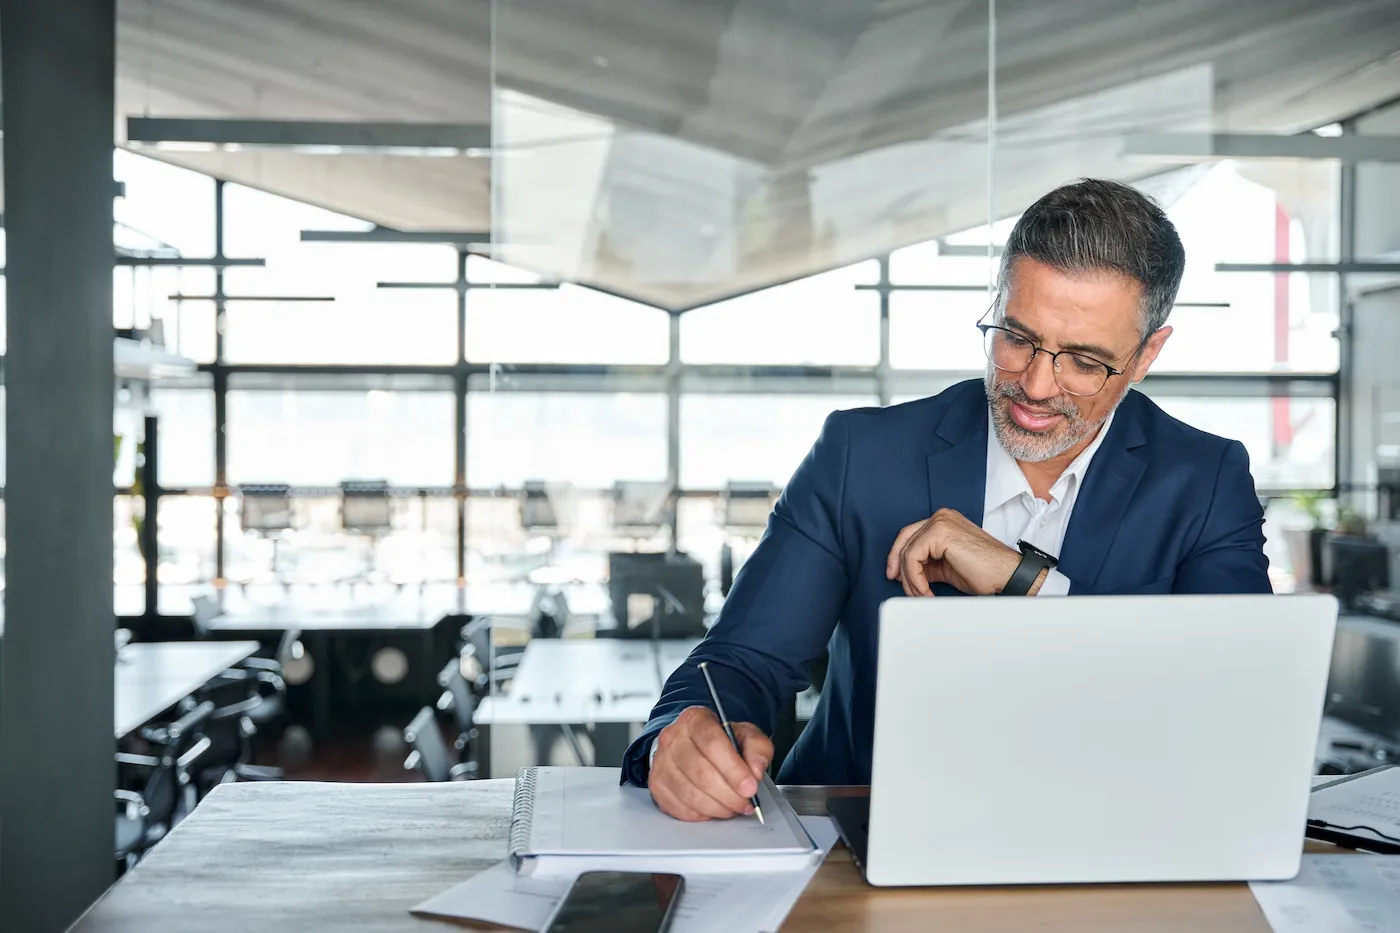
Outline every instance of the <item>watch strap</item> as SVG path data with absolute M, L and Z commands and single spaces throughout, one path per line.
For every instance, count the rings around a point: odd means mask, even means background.
M 999 595 L 1008 596 L 1022 596 L 1027 595 L 1042 571 L 1052 568 L 1058 563 L 1055 558 L 1024 541 L 1018 541 L 1023 558 Z

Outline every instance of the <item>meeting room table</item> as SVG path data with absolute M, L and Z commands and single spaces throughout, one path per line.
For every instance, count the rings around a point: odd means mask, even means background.
M 131 933 L 174 928 L 188 933 L 340 933 L 347 930 L 423 933 L 454 927 L 409 915 L 409 908 L 504 859 L 514 790 L 510 779 L 434 784 L 247 783 L 220 786 L 165 840 L 113 886 L 73 927 L 73 933 Z M 799 933 L 952 931 L 1066 933 L 1164 933 L 1269 932 L 1268 924 L 1245 884 L 1110 885 L 933 889 L 876 889 L 864 883 L 844 846 L 836 845 L 781 929 Z M 800 814 L 822 814 L 829 795 L 868 793 L 868 788 L 787 787 L 782 790 Z
M 212 679 L 251 655 L 260 648 L 257 641 L 228 641 L 224 642 L 159 642 L 126 644 L 117 652 L 114 673 L 114 736 L 120 738 L 136 730 L 202 687 Z

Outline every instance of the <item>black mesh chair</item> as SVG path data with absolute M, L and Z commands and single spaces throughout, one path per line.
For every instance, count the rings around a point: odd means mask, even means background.
M 212 744 L 203 730 L 214 709 L 213 702 L 204 701 L 169 725 L 144 728 L 140 734 L 158 754 L 151 755 L 118 753 L 116 757 L 121 783 L 141 784 L 139 792 L 127 786 L 118 797 L 120 808 L 116 816 L 116 854 L 119 859 L 133 859 L 164 837 L 176 823 L 194 807 L 196 799 L 190 775 Z
M 428 782 L 444 782 L 470 779 L 475 767 L 459 762 L 455 763 L 443 736 L 433 707 L 424 706 L 404 730 L 403 737 L 412 749 L 404 764 L 405 770 L 419 770 Z
M 214 707 L 203 728 L 211 746 L 201 758 L 199 767 L 194 774 L 201 797 L 218 784 L 236 781 L 274 781 L 283 779 L 283 771 L 277 767 L 251 765 L 252 750 L 251 743 L 259 728 L 251 717 L 267 702 L 259 691 L 261 673 L 236 669 L 228 671 L 211 681 L 197 693 L 197 700 L 211 703 Z
M 469 766 L 471 778 L 478 776 L 477 742 L 478 732 L 474 721 L 477 699 L 470 685 L 462 674 L 460 658 L 455 658 L 447 663 L 438 676 L 438 683 L 445 689 L 438 702 L 438 709 L 452 712 L 458 733 L 454 744 L 460 762 Z

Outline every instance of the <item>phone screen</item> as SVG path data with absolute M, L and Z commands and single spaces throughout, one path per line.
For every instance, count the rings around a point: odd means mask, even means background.
M 597 872 L 584 872 L 576 880 L 546 928 L 545 933 L 662 933 L 670 924 L 671 908 L 682 893 L 683 879 L 680 875 L 642 872 Z

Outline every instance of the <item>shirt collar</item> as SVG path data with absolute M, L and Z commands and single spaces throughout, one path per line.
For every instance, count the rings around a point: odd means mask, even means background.
M 1027 480 L 1019 465 L 998 441 L 990 408 L 988 412 L 989 423 L 986 477 L 985 512 L 990 512 L 1023 495 L 1034 496 Z M 1103 423 L 1093 441 L 1073 460 L 1051 488 L 1052 500 L 1064 501 L 1069 492 L 1081 484 L 1095 453 L 1101 446 L 1110 429 L 1116 413 L 1116 408 Z

